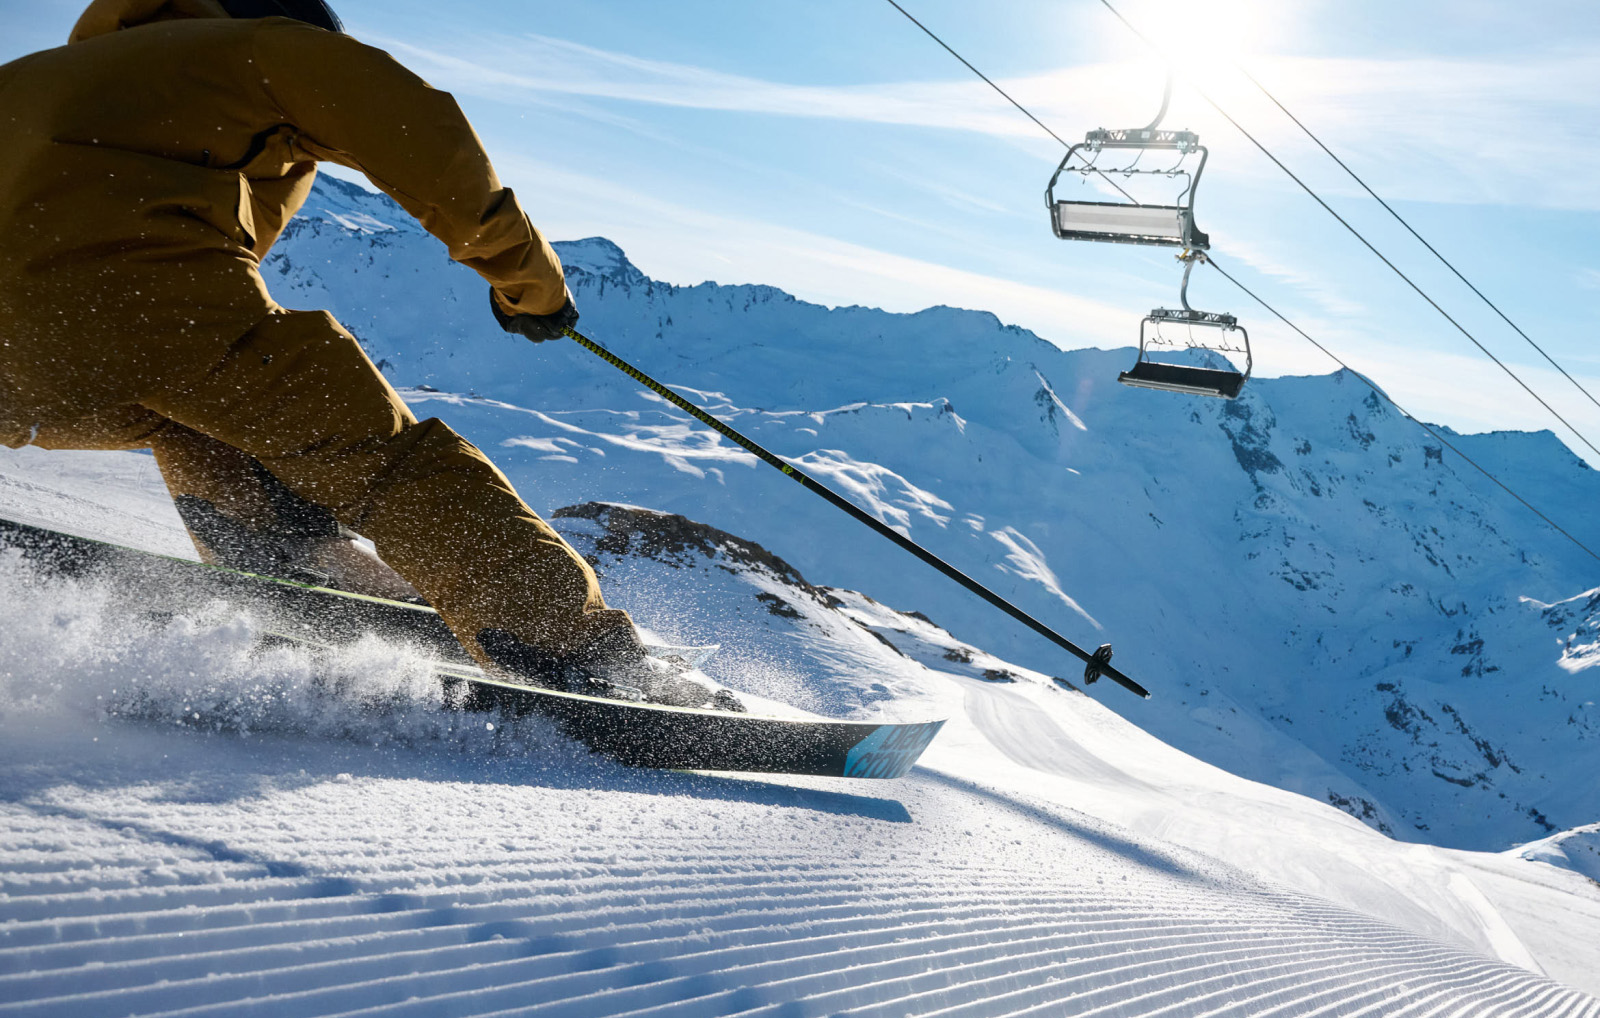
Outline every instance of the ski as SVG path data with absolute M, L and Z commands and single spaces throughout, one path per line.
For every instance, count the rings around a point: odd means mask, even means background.
M 218 567 L 0 518 L 0 549 L 13 548 L 38 571 L 52 575 L 110 582 L 124 596 L 158 610 L 178 612 L 223 599 L 258 620 L 269 638 L 314 648 L 342 645 L 368 635 L 417 648 L 432 659 L 445 702 L 462 709 L 550 717 L 569 736 L 627 765 L 652 768 L 780 773 L 859 778 L 896 778 L 908 771 L 945 722 L 882 723 L 767 716 L 605 698 L 529 686 L 488 675 L 475 667 L 433 608 Z

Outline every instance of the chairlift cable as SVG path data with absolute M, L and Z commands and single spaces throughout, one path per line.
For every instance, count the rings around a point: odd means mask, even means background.
M 1371 252 L 1524 390 L 1574 435 L 1599 456 L 1600 449 L 1527 384 L 1522 379 L 1377 248 L 1313 189 L 1273 154 L 1270 150 L 1212 98 L 1202 87 L 1195 85 L 1195 92 L 1225 119 Z M 1158 53 L 1164 55 L 1157 45 L 1118 11 L 1109 0 L 1098 0 L 1143 42 Z
M 1069 144 L 1018 102 L 996 83 L 973 65 L 947 44 L 935 33 L 911 14 L 895 0 L 886 0 L 892 6 L 1037 125 L 1051 137 L 1065 148 L 1072 148 Z M 1089 168 L 1093 170 L 1121 194 L 1136 205 L 1141 204 L 1102 171 L 1095 167 L 1090 163 Z
M 1006 99 L 1015 107 L 1064 147 L 1070 147 L 1069 144 L 1007 93 L 999 86 L 949 46 L 935 33 L 912 15 L 895 0 L 886 1 L 970 70 Z
M 1217 264 L 1214 257 L 1207 257 L 1207 261 L 1225 278 L 1263 308 L 1367 386 L 1376 394 L 1421 428 L 1428 434 L 1473 467 L 1552 528 L 1599 562 L 1600 555 L 1525 499 L 1496 476 L 1447 440 L 1432 427 L 1408 411 L 1364 374 L 1356 370 L 1245 285 Z
M 1217 271 L 1253 300 L 1303 338 L 1365 384 L 1375 393 L 1393 406 L 1405 417 L 1415 423 L 1444 447 L 1448 448 L 1454 453 L 1486 477 L 1501 489 L 1547 524 L 1558 533 L 1565 537 L 1573 544 L 1587 554 L 1600 561 L 1600 555 L 1590 548 L 1580 540 L 1541 511 L 1486 468 L 1468 456 L 1442 436 L 1432 427 L 1413 415 L 1362 373 L 1352 368 L 1342 359 L 1295 324 L 1284 315 L 1229 273 L 1216 264 L 1214 256 L 1208 256 L 1207 259 Z M 1041 122 L 1037 118 L 1008 95 L 966 60 L 935 34 L 929 30 L 907 12 L 894 0 L 887 0 L 897 9 L 949 52 L 986 82 L 1032 120 L 1047 132 L 1052 137 L 1059 141 L 1062 139 Z M 1320 202 L 1322 201 L 1302 182 L 1268 152 L 1263 146 L 1234 122 L 1236 126 L 1270 158 L 1282 168 L 1315 198 Z M 1130 23 L 1106 0 L 1099 1 L 1142 40 L 1154 48 L 1154 44 L 1147 38 L 1134 26 Z M 1208 102 L 1226 117 L 1227 115 L 1215 102 L 1206 97 Z M 1328 211 L 1342 222 L 1345 222 L 1330 207 Z M 1372 250 L 1377 254 L 1376 249 Z M 1417 289 L 1413 283 L 1413 288 Z M 1232 121 L 1231 117 L 1227 118 Z M 1371 248 L 1370 244 L 1366 245 Z M 1377 255 L 1382 258 L 1381 254 Z
M 1600 401 L 1510 318 L 1485 294 L 1462 273 L 1383 198 L 1377 193 L 1269 90 L 1246 69 L 1236 64 L 1236 68 L 1254 85 L 1364 190 L 1498 316 L 1565 377 L 1596 406 L 1600 408 Z

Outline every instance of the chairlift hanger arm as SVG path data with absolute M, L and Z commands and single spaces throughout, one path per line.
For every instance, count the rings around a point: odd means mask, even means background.
M 1204 255 L 1198 252 L 1186 250 L 1177 257 L 1185 264 L 1180 289 L 1180 301 L 1185 311 L 1194 313 L 1187 299 L 1187 291 L 1193 266 L 1196 261 L 1204 260 Z
M 1172 93 L 1173 75 L 1169 69 L 1165 81 L 1161 105 L 1156 115 L 1144 130 L 1149 131 L 1155 130 L 1164 118 L 1168 110 Z
M 1169 69 L 1166 76 L 1161 104 L 1157 113 L 1150 123 L 1142 128 L 1117 130 L 1100 129 L 1089 132 L 1086 142 L 1095 147 L 1161 148 L 1192 149 L 1198 145 L 1198 136 L 1190 131 L 1159 130 L 1159 126 L 1169 110 L 1173 87 L 1173 75 Z

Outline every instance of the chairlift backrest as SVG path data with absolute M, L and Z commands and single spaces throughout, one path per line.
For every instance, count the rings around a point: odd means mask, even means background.
M 1053 230 L 1060 239 L 1102 241 L 1193 248 L 1208 248 L 1209 237 L 1195 229 L 1192 213 L 1183 207 L 1159 205 L 1134 205 L 1106 202 L 1057 201 L 1053 207 Z

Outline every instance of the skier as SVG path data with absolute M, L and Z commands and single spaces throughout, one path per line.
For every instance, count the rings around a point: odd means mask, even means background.
M 488 668 L 557 688 L 633 687 L 668 703 L 737 705 L 646 652 L 627 613 L 606 606 L 592 568 L 524 502 L 485 455 L 437 419 L 418 421 L 330 313 L 283 309 L 269 295 L 259 264 L 309 192 L 319 160 L 361 171 L 490 283 L 490 308 L 503 329 L 537 342 L 559 338 L 578 318 L 557 256 L 498 179 L 477 136 L 449 94 L 433 89 L 383 52 L 354 40 L 322 0 L 93 0 L 63 45 L 0 67 L 0 443 L 53 449 L 151 449 L 199 553 L 208 562 L 277 575 L 309 575 L 364 592 L 420 595 L 435 606 L 466 649 Z M 381 560 L 363 554 L 353 537 L 371 539 Z

